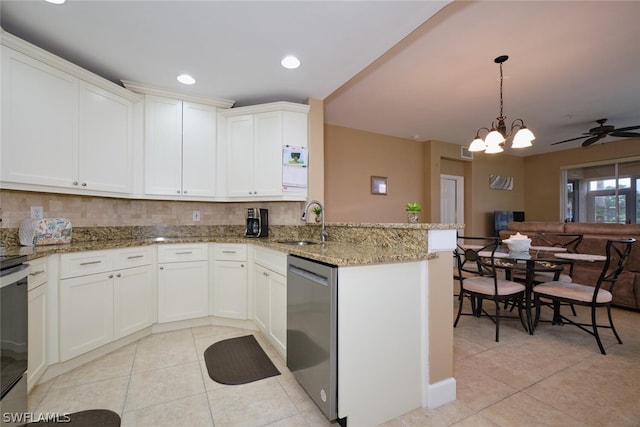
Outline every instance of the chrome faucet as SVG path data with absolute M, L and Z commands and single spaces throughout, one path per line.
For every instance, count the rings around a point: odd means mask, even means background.
M 321 217 L 322 222 L 321 229 L 321 241 L 326 242 L 329 237 L 325 227 L 325 220 L 324 209 L 322 205 L 318 200 L 312 200 L 307 202 L 303 209 L 303 211 L 301 216 L 301 220 L 307 222 L 307 216 L 308 210 L 311 205 L 315 204 L 320 207 L 322 216 Z

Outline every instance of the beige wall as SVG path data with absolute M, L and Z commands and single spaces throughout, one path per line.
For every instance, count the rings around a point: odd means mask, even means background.
M 436 141 L 419 142 L 411 140 L 386 136 L 338 126 L 325 125 L 325 196 L 328 221 L 365 222 L 406 222 L 404 207 L 407 202 L 416 201 L 423 204 L 420 222 L 440 222 L 440 174 L 465 176 L 465 233 L 477 235 L 493 235 L 493 210 L 524 210 L 524 180 L 523 159 L 502 154 L 497 156 L 476 154 L 473 161 L 460 158 L 460 145 Z M 489 178 L 490 174 L 510 176 L 514 178 L 514 191 L 489 189 Z M 370 179 L 371 175 L 388 177 L 389 191 L 387 196 L 370 195 Z
M 325 125 L 325 186 L 326 220 L 333 222 L 406 222 L 405 205 L 409 202 L 425 203 L 423 178 L 424 162 L 424 143 L 392 137 L 337 126 Z M 370 176 L 383 176 L 388 178 L 388 195 L 370 195 Z
M 621 140 L 615 140 L 601 144 L 597 144 L 585 148 L 581 147 L 557 152 L 526 157 L 524 161 L 525 187 L 526 196 L 524 206 L 527 220 L 536 221 L 564 221 L 564 216 L 560 213 L 561 167 L 629 157 L 640 156 L 640 137 Z
M 324 185 L 325 169 L 324 146 L 324 102 L 310 97 L 307 101 L 310 107 L 309 116 L 309 150 L 310 156 L 309 160 L 308 183 L 308 200 L 317 200 L 324 204 L 325 183 Z

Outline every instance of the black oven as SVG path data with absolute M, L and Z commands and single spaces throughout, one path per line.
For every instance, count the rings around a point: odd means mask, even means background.
M 28 347 L 28 287 L 27 283 L 28 267 L 25 256 L 0 256 L 0 383 L 1 389 L 0 400 L 1 414 L 3 425 L 13 425 L 9 420 L 9 414 L 18 414 L 26 412 L 26 389 L 26 378 Z

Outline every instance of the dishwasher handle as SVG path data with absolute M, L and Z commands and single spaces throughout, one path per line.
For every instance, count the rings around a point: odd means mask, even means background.
M 295 275 L 300 276 L 322 286 L 329 286 L 329 280 L 328 278 L 302 268 L 289 264 L 288 268 L 288 272 Z

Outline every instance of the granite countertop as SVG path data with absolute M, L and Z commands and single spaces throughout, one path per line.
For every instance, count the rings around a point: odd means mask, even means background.
M 236 233 L 231 235 L 205 236 L 190 235 L 171 237 L 158 237 L 144 236 L 136 238 L 105 238 L 107 227 L 101 230 L 104 234 L 94 240 L 78 241 L 63 245 L 33 246 L 8 246 L 0 249 L 0 255 L 26 255 L 28 260 L 50 255 L 87 251 L 114 249 L 140 246 L 164 244 L 215 243 L 248 243 L 340 266 L 361 265 L 399 262 L 429 259 L 438 255 L 427 253 L 426 231 L 430 229 L 443 229 L 460 228 L 455 224 L 368 224 L 334 223 L 327 227 L 330 231 L 330 240 L 323 243 L 316 238 L 308 238 L 304 235 L 298 234 L 300 230 L 287 227 L 277 229 L 273 236 L 266 238 L 246 238 Z M 279 243 L 288 240 L 308 240 L 318 244 L 298 246 Z M 313 237 L 319 234 L 315 228 L 311 228 Z
M 394 248 L 359 245 L 353 243 L 337 242 L 329 242 L 300 246 L 283 244 L 274 239 L 264 238 L 224 237 L 185 237 L 183 238 L 157 238 L 138 240 L 111 240 L 95 242 L 83 242 L 60 245 L 54 245 L 30 247 L 26 246 L 4 248 L 0 250 L 1 255 L 26 255 L 28 260 L 34 259 L 49 255 L 88 251 L 112 249 L 160 244 L 218 243 L 248 243 L 280 251 L 305 257 L 339 266 L 360 265 L 420 260 L 432 257 L 426 251 L 406 250 L 399 250 Z

